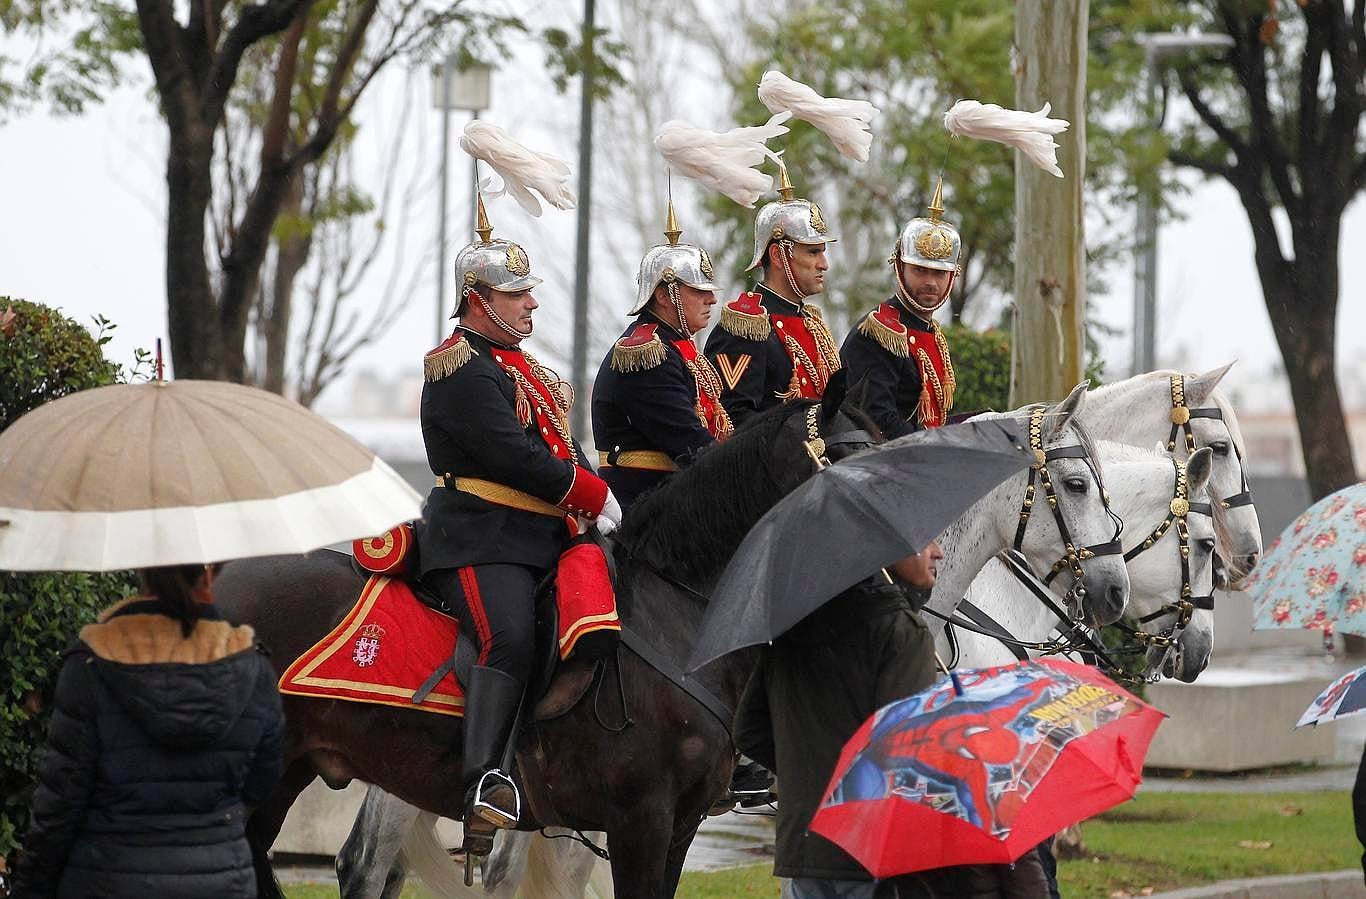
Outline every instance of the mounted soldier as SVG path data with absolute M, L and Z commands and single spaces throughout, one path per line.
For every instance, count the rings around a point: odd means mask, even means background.
M 462 754 L 465 801 L 465 850 L 478 856 L 490 852 L 494 828 L 515 827 L 520 801 L 509 772 L 499 769 L 532 668 L 535 587 L 554 566 L 567 541 L 595 522 L 605 531 L 619 523 L 621 512 L 606 483 L 594 473 L 568 428 L 572 388 L 520 346 L 531 334 L 537 301 L 531 292 L 542 280 L 532 274 L 527 252 L 513 241 L 493 239 L 481 197 L 478 201 L 478 240 L 460 250 L 453 265 L 460 295 L 455 333 L 425 356 L 421 424 L 429 462 L 438 482 L 428 497 L 418 538 L 421 580 L 476 638 L 479 653 L 467 684 Z
M 962 240 L 956 228 L 941 218 L 943 211 L 941 178 L 928 209 L 930 216 L 913 218 L 903 227 L 888 262 L 893 269 L 895 294 L 866 315 L 847 336 L 841 350 L 851 383 L 864 382 L 863 406 L 889 440 L 918 429 L 943 426 L 953 403 L 956 379 L 949 348 L 934 314 L 948 299 L 960 267 Z
M 765 205 L 756 216 L 754 254 L 747 271 L 762 267 L 762 276 L 753 291 L 744 292 L 723 308 L 719 324 L 707 339 L 706 354 L 718 370 L 723 384 L 722 403 L 737 426 L 754 414 L 793 398 L 822 398 L 828 380 L 841 366 L 838 348 L 817 307 L 805 301 L 823 290 L 828 263 L 827 244 L 834 242 L 816 202 L 796 197 L 785 166 L 780 168 L 780 200 Z
M 678 243 L 681 235 L 670 200 L 665 233 L 669 243 L 651 248 L 643 257 L 637 277 L 637 292 L 630 314 L 636 317 L 603 360 L 595 381 L 592 408 L 593 431 L 603 478 L 626 507 L 639 495 L 691 461 L 695 453 L 732 434 L 733 425 L 721 401 L 721 381 L 711 363 L 698 350 L 693 336 L 709 324 L 716 288 L 711 260 L 704 248 Z

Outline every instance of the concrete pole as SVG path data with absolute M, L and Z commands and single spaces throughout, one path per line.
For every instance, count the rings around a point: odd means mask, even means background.
M 572 380 L 576 393 L 576 400 L 571 413 L 571 430 L 580 441 L 587 436 L 590 385 L 587 360 L 588 346 L 591 184 L 593 91 L 595 68 L 594 45 L 594 0 L 585 0 L 583 28 L 583 73 L 581 81 L 580 137 L 575 286 L 572 357 Z
M 446 310 L 446 228 L 448 193 L 448 171 L 449 161 L 451 70 L 448 56 L 441 63 L 442 94 L 441 123 L 442 132 L 437 243 L 438 241 L 437 294 L 435 317 L 435 345 L 439 345 L 445 338 Z
M 1060 180 L 1036 167 L 1018 152 L 1015 159 L 1016 194 L 1015 299 L 1010 403 L 1013 408 L 1032 402 L 1060 400 L 1083 377 L 1086 285 L 1083 203 L 1086 149 L 1085 118 L 1088 0 L 1016 0 L 1017 107 L 1036 111 L 1046 101 L 1052 103 L 1052 115 L 1070 121 L 1069 131 L 1057 136 L 1059 165 L 1065 176 Z
M 1144 190 L 1139 193 L 1136 213 L 1135 248 L 1133 350 L 1130 375 L 1137 375 L 1156 369 L 1155 342 L 1157 256 L 1156 252 L 1157 222 L 1155 199 L 1151 191 Z M 1161 128 L 1157 107 L 1158 59 L 1152 46 L 1146 49 L 1144 70 L 1145 86 L 1145 99 L 1143 114 L 1155 131 Z

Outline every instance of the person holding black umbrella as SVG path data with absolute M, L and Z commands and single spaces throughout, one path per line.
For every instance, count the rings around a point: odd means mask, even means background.
M 942 897 L 958 895 L 952 874 L 926 871 L 900 882 L 875 883 L 867 871 L 834 843 L 808 830 L 845 743 L 874 711 L 887 703 L 923 690 L 936 680 L 933 638 L 919 614 L 933 587 L 943 553 L 936 541 L 836 596 L 771 642 L 744 691 L 736 716 L 736 747 L 777 774 L 780 784 L 774 875 L 790 879 L 783 892 L 785 899 L 882 899 L 886 897 Z

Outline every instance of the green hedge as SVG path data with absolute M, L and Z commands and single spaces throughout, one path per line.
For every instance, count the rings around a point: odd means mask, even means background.
M 19 574 L 0 572 L 0 863 L 20 844 L 27 821 L 27 800 L 31 790 L 36 749 L 42 740 L 55 676 L 60 669 L 62 652 L 98 611 L 132 590 L 128 574 Z M 116 382 L 120 368 L 104 358 L 101 347 L 107 340 L 108 323 L 99 319 L 100 335 L 95 335 L 58 311 L 38 304 L 0 297 L 0 431 L 40 404 L 77 391 Z
M 1009 411 L 1011 341 L 1009 332 L 997 329 L 978 331 L 959 325 L 952 325 L 943 330 L 949 346 L 957 381 L 953 405 L 954 414 L 985 411 Z

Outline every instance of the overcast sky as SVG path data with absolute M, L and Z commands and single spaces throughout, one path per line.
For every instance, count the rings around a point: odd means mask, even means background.
M 130 362 L 133 349 L 166 334 L 164 270 L 164 129 L 147 94 L 145 76 L 140 87 L 120 92 L 82 118 L 58 118 L 38 112 L 0 125 L 0 194 L 7 214 L 0 216 L 0 293 L 57 306 L 84 323 L 100 312 L 120 326 L 108 351 L 119 362 Z M 1191 370 L 1212 368 L 1236 357 L 1241 361 L 1230 376 L 1231 387 L 1259 380 L 1279 358 L 1252 261 L 1250 231 L 1234 191 L 1219 182 L 1199 186 L 1179 203 L 1186 219 L 1163 226 L 1159 240 L 1159 362 Z M 429 248 L 434 245 L 436 205 L 430 189 L 409 210 L 405 274 L 425 263 L 415 290 L 396 299 L 405 308 L 392 331 L 358 357 L 351 371 L 367 368 L 394 375 L 416 372 L 421 354 L 434 343 L 435 290 Z M 552 359 L 567 348 L 572 277 L 573 214 L 549 210 L 540 222 L 531 222 L 508 200 L 489 206 L 498 234 L 524 241 L 548 285 L 537 291 L 544 308 L 535 340 L 548 342 Z M 495 73 L 492 109 L 484 115 L 530 145 L 561 155 L 576 168 L 576 97 L 556 96 L 543 72 L 524 64 L 514 77 L 506 71 Z M 1357 201 L 1349 211 L 1343 233 L 1338 359 L 1342 378 L 1366 381 L 1366 252 L 1366 206 Z M 396 69 L 361 109 L 360 120 L 390 113 L 403 90 L 419 91 L 413 119 L 423 150 L 410 150 L 420 186 L 434 184 L 438 135 L 425 77 L 408 83 Z M 631 264 L 601 264 L 594 272 L 594 337 L 601 348 L 617 333 L 633 289 L 624 272 Z M 1128 373 L 1132 286 L 1130 273 L 1117 269 L 1110 279 L 1111 294 L 1096 298 L 1100 318 L 1124 331 L 1106 346 L 1110 378 Z M 679 78 L 671 87 L 677 115 L 714 128 L 727 127 L 714 83 Z M 454 147 L 464 114 L 453 115 L 451 211 L 448 224 L 458 239 L 468 228 L 468 159 Z M 618 173 L 600 162 L 595 183 L 608 195 Z M 364 289 L 378 298 L 388 272 L 382 265 Z M 692 186 L 674 186 L 683 207 L 692 204 Z M 343 399 L 344 388 L 325 397 L 327 408 Z M 375 145 L 361 151 L 372 162 L 384 151 Z M 613 139 L 612 122 L 603 122 L 600 136 Z M 640 239 L 641 248 L 659 240 L 652 232 Z M 835 245 L 831 263 L 839 265 L 839 245 Z

